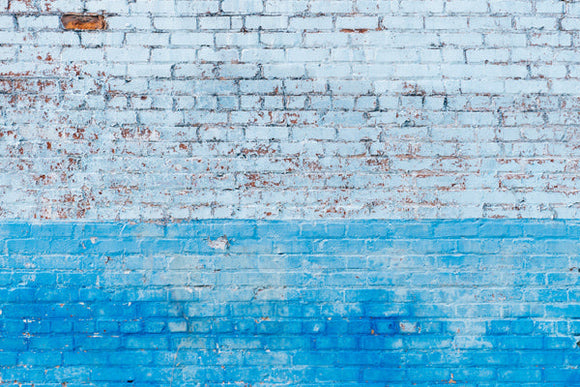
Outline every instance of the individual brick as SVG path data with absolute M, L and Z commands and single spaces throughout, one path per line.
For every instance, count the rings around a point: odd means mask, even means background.
M 68 30 L 102 30 L 107 28 L 107 24 L 103 15 L 93 14 L 80 14 L 68 13 L 61 16 L 61 22 L 64 28 Z

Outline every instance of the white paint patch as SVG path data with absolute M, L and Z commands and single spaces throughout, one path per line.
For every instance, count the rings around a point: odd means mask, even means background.
M 230 244 L 228 239 L 225 235 L 214 240 L 208 238 L 208 245 L 212 248 L 214 249 L 225 250 L 229 247 Z

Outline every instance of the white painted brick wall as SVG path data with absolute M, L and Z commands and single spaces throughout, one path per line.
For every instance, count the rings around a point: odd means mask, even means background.
M 484 1 L 462 0 L 284 0 L 75 0 L 0 0 L 0 205 L 0 218 L 100 219 L 289 218 L 576 217 L 580 215 L 580 129 L 580 82 L 579 61 L 580 3 L 555 0 Z M 84 11 L 105 14 L 108 30 L 83 32 L 65 31 L 60 24 L 61 13 Z

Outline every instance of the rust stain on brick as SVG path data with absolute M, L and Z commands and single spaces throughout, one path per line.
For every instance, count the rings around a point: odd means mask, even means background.
M 369 31 L 370 30 L 365 28 L 355 29 L 346 29 L 347 28 L 339 30 L 344 33 L 365 33 Z
M 106 23 L 105 19 L 103 15 L 92 14 L 74 13 L 68 13 L 61 16 L 61 21 L 64 28 L 68 30 L 101 30 L 106 29 Z

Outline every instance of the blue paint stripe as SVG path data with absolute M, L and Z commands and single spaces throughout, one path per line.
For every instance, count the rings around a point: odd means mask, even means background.
M 576 368 L 580 335 L 580 257 L 578 220 L 471 220 L 376 221 L 292 221 L 208 220 L 174 224 L 84 223 L 79 222 L 45 223 L 5 222 L 0 224 L 0 370 L 3 382 L 45 385 L 198 385 L 247 384 L 286 385 L 430 385 L 453 381 L 462 384 L 521 385 L 525 383 L 568 386 L 580 383 Z
M 533 220 L 474 220 L 452 221 L 445 220 L 423 221 L 335 221 L 331 222 L 271 221 L 217 221 L 213 220 L 173 224 L 74 223 L 53 223 L 31 224 L 20 222 L 0 223 L 0 246 L 6 254 L 106 254 L 129 254 L 162 252 L 210 253 L 215 250 L 209 247 L 208 241 L 223 237 L 227 238 L 231 252 L 251 252 L 254 245 L 256 253 L 324 253 L 357 252 L 362 248 L 377 252 L 398 246 L 405 249 L 410 248 L 403 240 L 408 240 L 419 253 L 424 249 L 439 253 L 466 252 L 484 249 L 491 253 L 496 253 L 499 244 L 510 245 L 499 241 L 521 239 L 545 249 L 554 248 L 572 253 L 577 246 L 574 239 L 580 236 L 580 223 L 576 220 L 543 221 Z
M 254 220 L 204 220 L 175 223 L 133 223 L 111 222 L 51 222 L 33 223 L 22 221 L 12 221 L 0 222 L 0 237 L 19 237 L 31 235 L 38 237 L 106 236 L 111 237 L 169 237 L 188 238 L 198 236 L 218 236 L 226 233 L 236 237 L 247 237 L 286 236 L 296 238 L 335 238 L 350 237 L 431 238 L 459 236 L 464 237 L 535 237 L 533 238 L 580 236 L 580 220 L 573 219 L 559 220 L 513 219 L 475 219 L 453 220 L 442 219 L 413 221 L 403 220 L 343 220 L 321 221 L 276 221 Z

